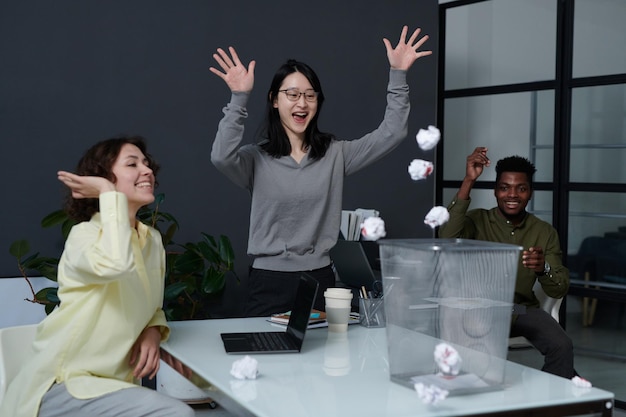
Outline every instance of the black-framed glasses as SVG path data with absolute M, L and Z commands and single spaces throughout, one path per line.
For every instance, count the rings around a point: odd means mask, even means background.
M 312 90 L 307 90 L 302 92 L 297 89 L 293 88 L 289 89 L 279 90 L 279 92 L 283 92 L 286 96 L 289 101 L 294 101 L 294 102 L 299 100 L 302 95 L 307 102 L 313 102 L 317 101 L 318 92 Z

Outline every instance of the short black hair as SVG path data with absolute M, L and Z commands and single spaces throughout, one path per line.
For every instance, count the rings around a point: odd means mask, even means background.
M 533 176 L 536 171 L 536 168 L 532 162 L 527 158 L 515 155 L 517 156 L 512 156 L 506 157 L 498 161 L 496 165 L 496 185 L 500 180 L 501 174 L 504 172 L 515 172 L 526 173 L 528 181 L 532 190 L 533 182 Z

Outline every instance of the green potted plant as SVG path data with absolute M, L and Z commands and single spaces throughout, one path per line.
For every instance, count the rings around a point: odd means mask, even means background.
M 163 308 L 168 320 L 181 320 L 210 318 L 210 305 L 221 297 L 228 277 L 239 280 L 234 269 L 234 252 L 229 238 L 223 234 L 218 238 L 202 232 L 199 241 L 177 244 L 173 238 L 179 227 L 176 219 L 172 214 L 160 211 L 160 206 L 165 200 L 164 194 L 158 194 L 153 204 L 139 211 L 138 216 L 141 221 L 160 231 L 166 251 L 166 265 L 164 303 Z M 28 240 L 19 240 L 12 243 L 9 250 L 16 259 L 21 274 L 27 282 L 33 294 L 32 298 L 27 301 L 44 305 L 47 315 L 60 303 L 56 287 L 47 287 L 35 293 L 28 274 L 32 271 L 53 281 L 57 281 L 57 269 L 59 258 L 40 256 L 38 252 L 31 255 Z M 42 219 L 42 227 L 61 226 L 61 231 L 65 240 L 74 223 L 63 210 L 59 210 L 51 213 Z

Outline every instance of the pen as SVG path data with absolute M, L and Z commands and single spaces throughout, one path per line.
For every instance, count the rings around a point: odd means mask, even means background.
M 363 308 L 363 312 L 365 320 L 366 325 L 369 325 L 369 321 L 370 322 L 368 313 L 367 308 L 368 308 L 365 302 L 360 302 L 360 306 L 364 307 Z M 362 286 L 360 291 L 361 293 L 361 298 L 364 300 L 368 300 L 367 291 L 365 287 L 366 286 Z

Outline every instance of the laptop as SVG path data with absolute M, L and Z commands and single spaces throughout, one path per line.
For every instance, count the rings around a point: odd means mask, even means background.
M 373 290 L 374 282 L 381 279 L 381 273 L 373 269 L 364 247 L 367 247 L 370 253 L 378 249 L 376 244 L 374 247 L 364 246 L 367 242 L 353 241 L 339 239 L 336 244 L 329 252 L 332 261 L 342 283 L 351 288 L 356 289 L 360 289 L 363 285 L 368 290 Z
M 226 353 L 231 354 L 287 353 L 295 353 L 300 352 L 319 285 L 316 279 L 303 272 L 300 277 L 294 305 L 292 309 L 286 331 L 241 332 L 237 333 L 220 333 Z

